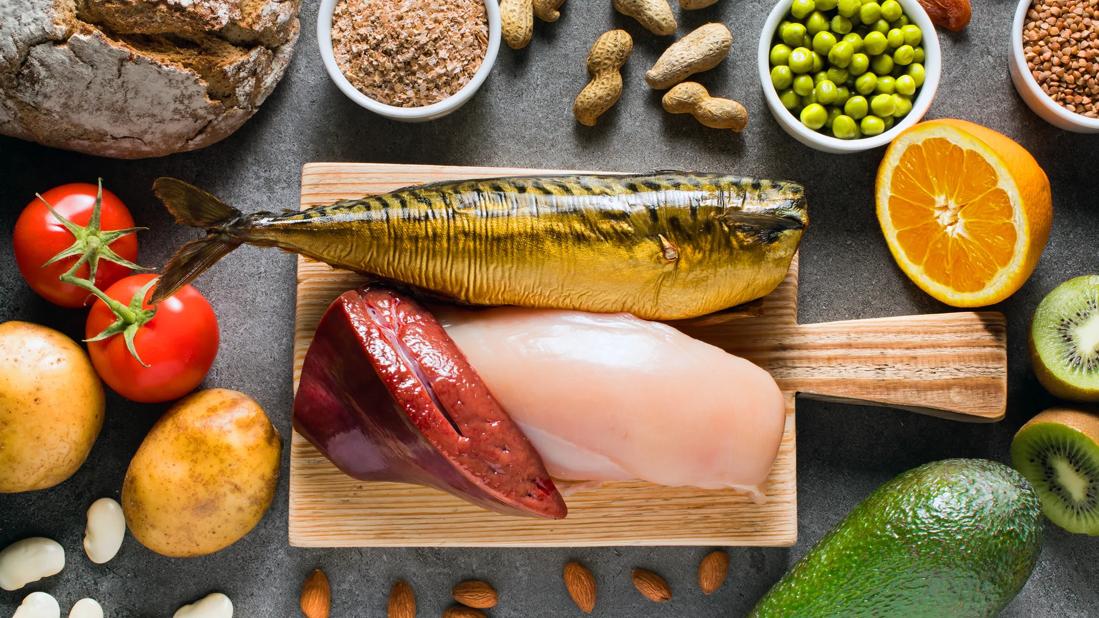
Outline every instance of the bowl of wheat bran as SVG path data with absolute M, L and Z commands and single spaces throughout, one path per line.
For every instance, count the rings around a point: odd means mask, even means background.
M 484 82 L 492 68 L 499 50 L 501 31 L 498 0 L 321 0 L 317 31 L 321 55 L 327 72 L 334 83 L 348 98 L 364 108 L 394 120 L 418 122 L 439 118 L 453 112 L 470 99 Z
M 1022 0 L 1017 6 L 1012 29 L 1012 49 L 1010 72 L 1014 84 L 1024 102 L 1039 116 L 1056 127 L 1079 133 L 1099 133 L 1099 9 L 1090 0 Z

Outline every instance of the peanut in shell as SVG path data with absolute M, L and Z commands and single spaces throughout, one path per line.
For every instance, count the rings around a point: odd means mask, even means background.
M 671 8 L 667 0 L 613 0 L 613 6 L 615 10 L 622 14 L 635 19 L 645 28 L 654 34 L 661 36 L 669 36 L 675 33 L 677 28 L 677 23 Z
M 501 35 L 505 43 L 512 49 L 522 49 L 528 45 L 533 35 L 533 20 L 534 16 L 532 0 L 500 0 Z
M 696 82 L 682 82 L 669 90 L 662 98 L 662 105 L 665 111 L 674 114 L 690 114 L 701 124 L 709 128 L 724 129 L 740 132 L 745 128 L 748 120 L 748 112 L 739 102 L 724 98 L 712 97 L 704 86 Z
M 654 89 L 661 90 L 667 89 L 681 82 L 691 75 L 712 69 L 722 62 L 728 54 L 732 44 L 732 34 L 723 23 L 711 23 L 702 26 L 672 44 L 660 57 L 654 65 L 645 75 L 646 82 Z
M 590 52 L 587 61 L 587 68 L 592 80 L 581 90 L 574 103 L 574 115 L 580 123 L 586 126 L 595 126 L 598 118 L 612 107 L 621 97 L 623 85 L 620 69 L 632 51 L 633 45 L 632 37 L 625 30 L 613 30 L 603 34 L 597 39 Z

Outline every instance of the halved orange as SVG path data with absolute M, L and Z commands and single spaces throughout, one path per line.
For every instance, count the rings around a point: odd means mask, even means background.
M 1032 155 L 1012 139 L 992 130 L 963 120 L 943 119 L 918 123 L 893 140 L 879 168 L 876 187 L 877 215 L 885 238 L 899 267 L 924 291 L 944 303 L 961 308 L 997 304 L 1018 290 L 1032 273 L 1047 242 L 1052 224 L 1052 205 L 1049 180 Z

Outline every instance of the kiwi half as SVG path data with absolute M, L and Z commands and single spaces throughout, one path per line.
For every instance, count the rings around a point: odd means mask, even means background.
M 1031 355 L 1035 372 L 1042 385 L 1054 395 L 1069 400 L 1091 402 L 1099 401 L 1099 275 L 1090 275 L 1071 279 L 1058 286 L 1041 301 L 1033 317 L 1030 334 Z
M 1045 514 L 1053 523 L 1071 532 L 1099 536 L 1099 417 L 1094 414 L 1078 409 L 1053 408 L 1039 414 L 1024 425 L 1014 437 L 1010 451 L 1013 466 L 1034 486 Z

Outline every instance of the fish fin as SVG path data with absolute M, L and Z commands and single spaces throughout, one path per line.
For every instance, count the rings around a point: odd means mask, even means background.
M 226 225 L 241 217 L 242 213 L 205 191 L 175 178 L 162 177 L 155 180 L 153 187 L 154 192 L 179 224 L 195 227 L 206 228 Z
M 238 210 L 226 204 L 211 194 L 185 182 L 173 178 L 161 177 L 154 182 L 153 190 L 179 224 L 207 229 L 207 237 L 188 242 L 176 252 L 166 265 L 150 301 L 156 303 L 170 296 L 180 288 L 193 280 L 223 257 L 242 243 L 234 233 L 248 226 L 248 219 Z
M 223 233 L 211 233 L 205 237 L 188 242 L 179 249 L 168 262 L 149 302 L 154 304 L 174 294 L 178 289 L 192 281 L 227 254 L 237 248 L 242 243 Z

